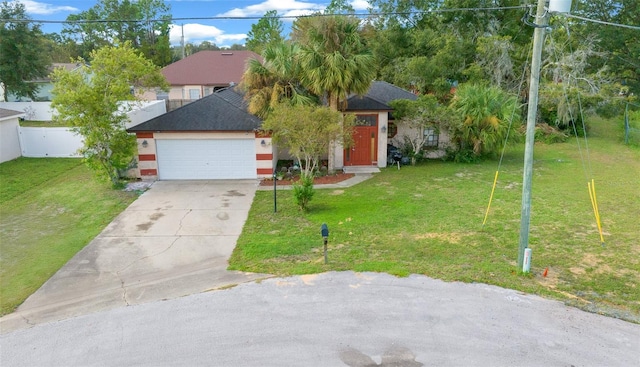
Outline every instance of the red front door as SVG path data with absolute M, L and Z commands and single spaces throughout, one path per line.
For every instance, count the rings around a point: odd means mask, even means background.
M 357 115 L 358 124 L 355 128 L 353 137 L 354 143 L 350 149 L 345 149 L 344 156 L 344 166 L 353 166 L 364 165 L 369 166 L 377 163 L 377 115 Z

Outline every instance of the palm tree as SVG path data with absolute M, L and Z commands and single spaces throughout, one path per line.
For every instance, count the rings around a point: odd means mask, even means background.
M 292 39 L 300 45 L 301 82 L 309 90 L 321 98 L 325 98 L 330 108 L 335 111 L 346 109 L 346 101 L 348 96 L 353 93 L 362 95 L 367 92 L 376 74 L 374 58 L 370 53 L 366 51 L 360 37 L 359 19 L 352 16 L 316 16 L 297 19 L 293 26 Z M 335 171 L 335 150 L 332 145 L 329 150 L 329 171 Z
M 521 118 L 519 106 L 516 97 L 508 94 L 498 87 L 471 84 L 459 87 L 450 106 L 458 116 L 452 120 L 450 125 L 452 137 L 463 149 L 467 146 L 471 147 L 473 154 L 477 156 L 499 152 L 507 135 L 511 121 L 519 123 Z
M 300 60 L 302 71 L 301 78 L 302 84 L 315 94 L 322 98 L 326 98 L 331 109 L 338 110 L 340 102 L 344 102 L 350 93 L 365 94 L 376 74 L 375 69 L 374 57 L 366 51 L 360 37 L 359 21 L 356 17 L 348 16 L 317 16 L 298 19 L 293 25 L 292 39 L 300 45 Z
M 240 86 L 246 93 L 246 97 L 249 102 L 248 108 L 249 112 L 265 119 L 277 104 L 287 102 L 293 105 L 311 105 L 317 103 L 301 85 L 300 80 L 301 69 L 298 60 L 298 47 L 294 44 L 282 42 L 268 45 L 263 53 L 264 62 L 254 59 L 249 60 L 247 69 L 243 75 Z

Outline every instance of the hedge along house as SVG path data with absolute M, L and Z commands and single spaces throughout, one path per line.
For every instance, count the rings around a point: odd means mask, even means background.
M 258 130 L 262 123 L 259 118 L 247 112 L 246 105 L 242 94 L 233 88 L 226 88 L 182 107 L 127 129 L 137 135 L 139 176 L 144 179 L 177 180 L 202 179 L 253 179 L 271 176 L 276 157 L 274 156 L 270 137 L 262 134 Z

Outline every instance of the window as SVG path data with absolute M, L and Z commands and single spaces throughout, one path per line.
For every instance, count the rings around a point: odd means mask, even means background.
M 387 138 L 390 139 L 394 138 L 397 134 L 397 126 L 394 121 L 391 121 L 391 119 L 388 123 Z
M 198 89 L 189 89 L 189 99 L 199 99 L 200 97 L 200 90 Z
M 356 115 L 356 125 L 359 126 L 377 126 L 377 115 Z
M 424 146 L 426 148 L 431 148 L 438 147 L 439 141 L 439 135 L 434 128 L 430 127 L 431 128 L 425 128 L 424 131 L 424 135 L 425 139 Z

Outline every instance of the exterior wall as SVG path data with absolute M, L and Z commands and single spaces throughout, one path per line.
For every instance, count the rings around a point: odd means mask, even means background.
M 384 168 L 387 164 L 387 138 L 388 116 L 388 111 L 351 111 L 348 113 L 359 114 L 368 114 L 366 115 L 378 114 L 377 135 L 378 135 L 377 148 L 377 167 Z M 334 151 L 334 162 L 336 170 L 342 169 L 344 166 L 344 147 L 340 144 L 336 144 Z
M 388 118 L 389 113 L 386 111 L 378 113 L 378 147 L 377 151 L 378 153 L 378 157 L 377 166 L 382 168 L 387 166 L 387 146 L 388 142 L 387 138 Z
M 191 100 L 189 89 L 198 89 L 200 94 L 199 98 L 205 97 L 211 94 L 216 90 L 230 86 L 222 84 L 223 85 L 173 85 L 170 89 L 168 95 L 168 100 Z M 156 95 L 154 94 L 152 99 L 156 100 Z
M 255 132 L 255 137 L 256 163 L 257 167 L 257 178 L 264 178 L 271 177 L 277 162 L 277 153 L 274 155 L 274 148 L 272 144 L 272 138 L 268 135 Z
M 259 178 L 271 177 L 277 160 L 277 154 L 274 154 L 273 150 L 272 140 L 270 136 L 252 132 L 189 132 L 153 133 L 136 133 L 137 138 L 138 156 L 138 178 L 153 180 L 157 179 L 158 175 L 158 170 L 156 144 L 156 140 L 185 139 L 195 140 L 220 139 L 244 139 L 253 138 L 255 141 L 257 176 Z
M 137 140 L 138 160 L 137 177 L 140 178 L 153 180 L 157 179 L 158 169 L 156 151 L 156 146 L 154 137 L 154 133 L 136 133 Z
M 390 144 L 400 148 L 405 145 L 404 139 L 405 135 L 413 139 L 423 133 L 422 129 L 412 128 L 396 120 L 397 132 L 396 136 L 389 141 Z M 430 148 L 424 151 L 424 157 L 432 159 L 442 158 L 446 153 L 446 149 L 450 144 L 450 138 L 448 132 L 442 129 L 439 132 L 438 147 Z
M 168 98 L 171 100 L 175 100 L 184 99 L 183 95 L 183 91 L 182 86 L 171 86 L 171 87 L 168 94 Z
M 19 123 L 18 116 L 0 119 L 0 163 L 15 159 L 21 156 L 21 152 L 18 129 L 19 129 Z
M 170 87 L 169 94 L 169 99 L 172 100 L 177 99 L 181 99 L 185 100 L 202 98 L 204 95 L 204 85 L 192 85 L 174 86 L 176 85 Z M 195 89 L 199 91 L 199 98 L 190 98 L 190 89 Z
M 52 97 L 53 83 L 51 82 L 33 82 L 40 87 L 36 93 L 35 98 L 36 101 L 51 101 Z M 25 96 L 21 97 L 17 97 L 17 96 L 10 92 L 7 96 L 7 102 L 29 102 L 34 101 L 29 97 Z M 4 96 L 3 90 L 0 94 L 0 97 Z M 4 100 L 4 98 L 1 98 L 0 99 Z

